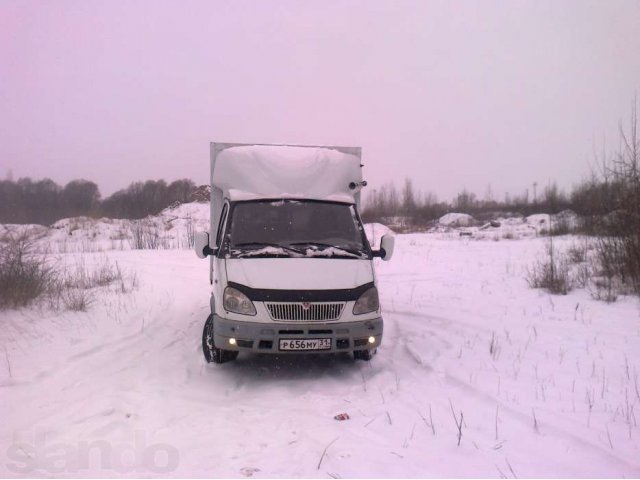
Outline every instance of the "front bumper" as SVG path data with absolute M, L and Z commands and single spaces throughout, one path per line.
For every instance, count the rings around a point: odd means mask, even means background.
M 383 321 L 381 317 L 374 319 L 355 322 L 325 323 L 320 322 L 308 323 L 299 322 L 295 323 L 289 322 L 258 323 L 230 320 L 214 314 L 214 343 L 216 347 L 226 350 L 249 351 L 264 353 L 324 353 L 351 352 L 355 350 L 373 350 L 381 344 L 383 329 Z M 280 339 L 315 339 L 318 338 L 331 338 L 331 348 L 323 350 L 311 350 L 295 351 L 279 349 Z M 236 339 L 235 346 L 229 343 L 230 338 Z M 369 337 L 375 337 L 375 343 L 369 343 Z

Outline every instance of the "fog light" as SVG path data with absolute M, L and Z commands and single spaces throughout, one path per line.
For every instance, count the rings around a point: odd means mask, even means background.
M 230 345 L 236 345 L 236 339 L 234 338 L 229 338 L 229 340 L 228 341 Z
M 375 341 L 376 341 L 374 336 L 371 336 L 368 338 L 368 342 L 371 344 L 375 343 Z

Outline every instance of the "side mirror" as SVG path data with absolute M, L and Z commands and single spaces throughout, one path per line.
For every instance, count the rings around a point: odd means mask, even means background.
M 210 248 L 209 243 L 209 234 L 206 232 L 196 232 L 194 238 L 194 246 L 195 252 L 198 257 L 203 259 L 210 255 L 215 255 L 216 251 Z
M 395 240 L 394 236 L 390 235 L 383 235 L 381 239 L 380 245 L 380 249 L 378 251 L 374 251 L 374 256 L 379 257 L 384 261 L 390 260 L 393 255 L 394 250 Z

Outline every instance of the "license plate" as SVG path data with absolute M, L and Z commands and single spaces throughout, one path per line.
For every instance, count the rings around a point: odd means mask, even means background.
M 331 349 L 331 338 L 318 338 L 316 339 L 280 339 L 279 345 L 279 349 L 292 351 L 296 350 L 300 351 L 313 350 L 326 350 Z

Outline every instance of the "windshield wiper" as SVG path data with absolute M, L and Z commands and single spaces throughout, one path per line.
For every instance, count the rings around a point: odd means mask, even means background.
M 264 242 L 246 242 L 242 243 L 236 244 L 231 245 L 231 250 L 239 248 L 247 247 L 251 249 L 258 249 L 266 247 L 271 247 L 275 248 L 280 249 L 287 252 L 292 252 L 300 255 L 304 255 L 304 253 L 297 249 L 287 246 L 276 243 Z
M 330 248 L 332 248 L 360 257 L 367 254 L 364 251 L 330 244 L 319 242 L 311 241 L 306 242 L 294 242 L 289 245 L 301 246 L 318 247 L 324 250 Z

